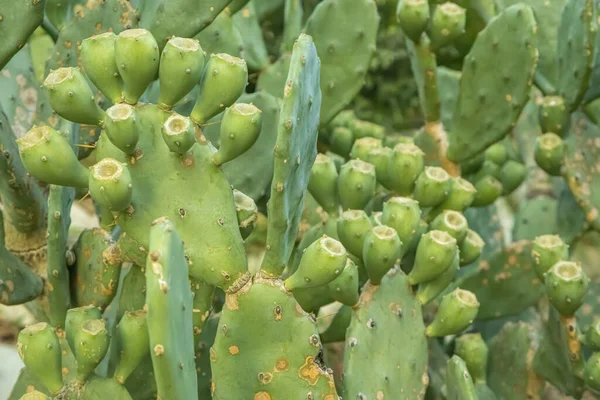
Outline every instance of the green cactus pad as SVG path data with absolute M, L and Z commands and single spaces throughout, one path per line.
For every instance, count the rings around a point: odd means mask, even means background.
M 268 204 L 269 224 L 267 236 L 267 250 L 261 269 L 277 276 L 282 272 L 290 257 L 299 227 L 299 222 L 311 168 L 316 157 L 316 144 L 321 102 L 321 92 L 319 86 L 319 59 L 311 37 L 303 34 L 299 38 L 295 44 L 281 109 L 277 139 L 275 147 L 274 173 L 271 185 L 271 196 Z
M 479 398 L 476 392 L 475 386 L 464 360 L 455 355 L 447 361 L 447 369 L 446 384 L 448 393 L 446 398 L 449 400 L 478 400 Z
M 470 52 L 466 57 L 461 79 L 460 93 L 449 136 L 448 158 L 454 161 L 465 161 L 504 137 L 512 127 L 528 99 L 531 83 L 537 60 L 536 39 L 535 35 L 536 25 L 533 13 L 528 5 L 518 4 L 508 8 L 491 20 L 485 29 L 480 32 Z M 489 70 L 500 71 L 490 76 Z M 491 47 L 496 51 L 490 52 Z
M 159 397 L 163 399 L 179 399 L 190 398 L 197 393 L 196 373 L 195 372 L 192 318 L 192 296 L 188 276 L 188 264 L 184 256 L 183 243 L 171 222 L 164 218 L 154 221 L 150 229 L 149 252 L 146 267 L 146 275 L 147 289 L 146 294 L 147 320 L 150 343 L 150 348 Z
M 225 53 L 237 57 L 242 57 L 244 53 L 244 39 L 237 27 L 230 11 L 227 7 L 215 19 L 210 25 L 196 36 L 207 54 Z
M 423 398 L 429 380 L 427 373 L 427 345 L 420 304 L 413 296 L 406 277 L 400 270 L 392 270 L 382 281 L 379 286 L 367 284 L 362 293 L 359 305 L 353 312 L 352 319 L 346 335 L 346 342 L 344 364 L 344 398 L 353 399 L 375 399 L 380 398 L 400 399 L 407 395 L 411 398 Z
M 257 82 L 257 90 L 261 90 L 277 98 L 281 98 L 283 97 L 286 80 L 290 66 L 292 54 L 288 53 L 284 53 L 279 59 L 269 66 L 261 73 Z
M 28 38 L 41 23 L 44 16 L 44 9 L 46 1 L 32 0 L 28 0 L 15 3 L 10 0 L 2 0 L 0 3 L 0 9 L 2 9 L 2 18 L 0 26 L 0 35 L 3 39 L 3 44 L 0 48 L 0 71 L 10 60 L 26 43 Z
M 321 62 L 321 78 L 320 82 L 323 98 L 321 109 L 321 124 L 325 125 L 343 109 L 347 106 L 363 86 L 371 58 L 375 51 L 376 37 L 379 21 L 379 17 L 375 1 L 371 0 L 357 0 L 350 2 L 339 0 L 325 0 L 317 6 L 306 23 L 304 32 L 313 37 Z M 335 20 L 337 24 L 331 24 Z
M 474 292 L 481 304 L 478 316 L 479 319 L 490 319 L 510 315 L 515 315 L 537 302 L 544 292 L 543 284 L 536 276 L 533 266 L 533 260 L 531 256 L 531 241 L 520 241 L 512 244 L 504 250 L 501 249 L 495 253 L 484 257 L 480 260 L 477 268 L 472 275 L 467 275 L 456 284 L 462 288 Z
M 338 399 L 332 377 L 325 370 L 318 357 L 322 347 L 315 325 L 284 288 L 279 280 L 266 279 L 257 277 L 236 293 L 227 295 L 215 341 L 211 351 L 211 366 L 213 378 L 212 395 L 214 400 L 244 400 L 248 397 L 261 400 L 285 398 L 308 398 L 332 400 Z
M 26 265 L 12 253 L 7 250 L 4 246 L 0 246 L 0 304 L 11 305 L 22 304 L 33 300 L 40 296 L 44 288 L 44 284 L 41 278 L 37 275 Z M 68 302 L 68 283 L 66 291 L 61 293 L 62 297 L 66 295 L 67 299 L 62 299 L 66 305 Z M 64 251 L 60 253 L 64 258 Z M 63 304 L 63 312 L 67 312 L 66 311 Z
M 234 24 L 241 36 L 244 58 L 247 62 L 249 69 L 255 71 L 261 71 L 267 68 L 270 62 L 267 48 L 263 37 L 259 19 L 258 18 L 254 1 L 247 4 L 238 12 L 233 15 Z

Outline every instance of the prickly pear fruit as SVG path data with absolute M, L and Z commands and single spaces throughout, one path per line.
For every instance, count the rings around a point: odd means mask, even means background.
M 500 175 L 500 180 L 503 186 L 504 192 L 505 195 L 511 193 L 518 188 L 525 179 L 527 175 L 527 167 L 523 164 L 514 160 L 509 160 L 501 166 Z
M 368 155 L 371 150 L 382 147 L 382 140 L 371 137 L 364 137 L 356 140 L 353 145 L 349 156 L 353 159 L 359 159 L 364 161 L 368 161 Z
M 373 227 L 366 235 L 364 240 L 363 259 L 371 283 L 375 285 L 379 285 L 381 280 L 394 265 L 400 257 L 402 253 L 402 243 L 397 233 L 394 229 L 384 225 Z
M 503 165 L 507 161 L 508 155 L 506 147 L 503 142 L 499 142 L 492 145 L 486 149 L 484 153 L 485 161 L 490 161 L 499 166 Z
M 420 224 L 421 212 L 417 201 L 406 197 L 392 197 L 383 205 L 382 223 L 396 230 L 400 239 L 405 246 L 409 244 L 416 235 Z
M 133 187 L 131 175 L 128 166 L 112 158 L 105 158 L 90 168 L 89 181 L 89 190 L 92 198 L 105 208 L 113 212 L 119 212 L 125 210 L 131 202 L 133 194 Z
M 109 343 L 109 339 L 105 321 L 101 319 L 88 320 L 81 323 L 78 328 L 77 339 L 75 345 L 77 349 L 74 353 L 77 364 L 77 379 L 81 381 L 85 381 L 103 359 L 108 349 Z
M 587 330 L 586 335 L 585 341 L 586 345 L 596 351 L 600 350 L 600 318 L 596 317 L 591 325 L 590 324 Z
M 376 183 L 376 178 L 375 169 L 373 165 L 360 160 L 351 160 L 342 166 L 338 179 L 338 191 L 339 197 L 343 210 L 353 209 L 357 210 L 364 209 L 375 193 Z
M 417 291 L 416 298 L 424 305 L 429 303 L 437 298 L 450 284 L 454 279 L 460 267 L 459 256 L 458 252 L 457 252 L 449 268 L 436 278 L 434 279 L 420 284 Z
M 262 126 L 261 110 L 251 104 L 237 103 L 226 109 L 221 122 L 220 135 L 220 149 L 214 154 L 213 159 L 216 165 L 221 165 L 232 160 L 247 151 L 256 141 L 260 133 Z
M 398 2 L 398 6 L 396 12 L 396 16 L 400 26 L 405 35 L 413 41 L 418 43 L 428 24 L 430 16 L 429 3 L 425 0 L 402 0 Z
M 503 187 L 501 182 L 493 176 L 488 175 L 478 180 L 475 184 L 476 192 L 471 206 L 476 207 L 483 207 L 492 204 L 501 195 L 503 191 Z
M 555 176 L 560 175 L 562 165 L 565 152 L 565 146 L 561 137 L 554 133 L 550 132 L 539 136 L 536 140 L 534 155 L 535 160 L 539 167 L 541 168 L 550 175 Z
M 114 373 L 114 377 L 119 383 L 123 384 L 139 364 L 149 353 L 150 349 L 147 324 L 145 311 L 139 310 L 131 312 L 125 312 L 118 325 L 116 331 L 116 344 L 118 347 L 120 356 L 119 361 Z
M 366 235 L 371 229 L 372 225 L 366 213 L 362 210 L 347 210 L 342 213 L 337 222 L 337 230 L 339 237 L 339 239 L 349 253 L 357 257 L 362 258 L 363 255 L 364 239 Z
M 468 228 L 466 237 L 460 245 L 459 249 L 460 251 L 460 265 L 463 266 L 468 265 L 476 261 L 480 256 L 485 243 L 478 233 Z
M 535 271 L 538 277 L 543 281 L 545 273 L 551 269 L 554 265 L 560 261 L 568 259 L 569 250 L 569 246 L 562 241 L 559 235 L 543 235 L 535 238 L 533 242 L 532 255 Z
M 567 261 L 559 261 L 544 275 L 546 285 L 546 289 L 550 302 L 559 312 L 562 316 L 572 316 L 583 303 L 586 294 L 588 289 L 589 279 L 578 263 Z
M 79 338 L 80 326 L 84 321 L 100 319 L 102 315 L 99 309 L 94 306 L 90 305 L 81 307 L 69 309 L 66 316 L 65 325 L 66 338 L 70 348 L 74 355 L 77 356 Z
M 126 154 L 133 154 L 140 135 L 134 107 L 128 104 L 117 104 L 107 109 L 103 128 L 110 142 Z
M 337 185 L 338 173 L 336 167 L 332 158 L 319 152 L 311 169 L 308 185 L 308 190 L 323 209 L 327 213 L 337 214 L 338 203 L 337 194 Z
M 451 44 L 458 37 L 464 33 L 466 22 L 466 10 L 454 3 L 450 2 L 446 2 L 437 6 L 433 13 L 429 30 L 429 35 L 432 47 L 435 49 Z
M 416 180 L 415 187 L 413 195 L 414 199 L 418 201 L 421 207 L 433 207 L 439 204 L 445 200 L 450 190 L 450 176 L 443 168 L 437 167 L 426 167 Z
M 376 180 L 387 189 L 391 188 L 390 177 L 391 170 L 390 172 L 389 165 L 393 150 L 388 147 L 381 147 L 379 148 L 374 148 L 369 151 L 366 161 L 375 166 L 376 174 Z
M 486 380 L 488 353 L 488 348 L 480 333 L 473 333 L 462 335 L 456 340 L 455 353 L 465 361 L 467 368 L 473 379 L 474 383 L 485 382 Z
M 446 232 L 434 230 L 423 235 L 418 244 L 416 252 L 414 266 L 408 276 L 409 282 L 413 285 L 433 280 L 439 276 L 449 268 L 457 252 L 457 243 L 456 239 Z
M 562 136 L 563 133 L 569 118 L 569 112 L 566 107 L 564 98 L 560 96 L 548 96 L 544 97 L 539 109 L 539 122 L 543 133 L 553 132 Z
M 462 213 L 451 210 L 445 210 L 432 221 L 430 225 L 430 229 L 443 231 L 448 233 L 456 239 L 458 245 L 460 246 L 466 237 L 468 229 L 468 222 Z
M 438 215 L 443 210 L 453 210 L 462 212 L 471 205 L 474 200 L 477 190 L 470 182 L 461 177 L 457 177 L 452 180 L 449 193 L 445 200 L 432 211 L 432 216 Z
M 426 335 L 430 337 L 440 337 L 459 333 L 468 327 L 473 321 L 477 315 L 480 305 L 475 295 L 469 291 L 457 288 L 452 292 L 444 296 L 441 301 L 433 322 L 426 328 Z
M 86 74 L 95 86 L 107 97 L 115 104 L 121 100 L 122 94 L 122 80 L 118 71 L 115 55 L 115 42 L 117 35 L 113 32 L 108 32 L 92 36 L 86 39 L 81 42 L 80 55 L 82 65 Z
M 239 191 L 234 189 L 234 198 L 240 231 L 243 239 L 246 239 L 252 232 L 258 219 L 258 210 L 254 200 L 250 197 Z
M 45 394 L 40 392 L 36 390 L 27 393 L 22 396 L 21 396 L 19 400 L 49 400 L 52 398 Z
M 332 151 L 344 157 L 348 157 L 352 148 L 354 141 L 354 136 L 351 130 L 346 127 L 340 126 L 334 128 L 329 139 L 330 143 L 330 147 Z
M 418 147 L 411 143 L 399 143 L 394 148 L 389 167 L 390 171 L 390 180 L 391 190 L 398 194 L 403 196 L 410 195 L 414 190 L 416 180 L 423 170 L 424 166 L 424 152 Z
M 192 119 L 174 113 L 166 120 L 161 129 L 163 139 L 171 151 L 181 155 L 186 153 L 196 142 L 196 134 L 199 130 L 191 120 Z
M 346 265 L 339 276 L 332 281 L 328 283 L 329 290 L 333 298 L 337 301 L 349 306 L 354 306 L 358 303 L 359 297 L 359 277 L 358 268 L 354 262 L 348 257 L 346 261 Z
M 600 391 L 600 353 L 594 353 L 586 362 L 584 369 L 584 376 L 585 382 L 588 386 L 596 391 Z

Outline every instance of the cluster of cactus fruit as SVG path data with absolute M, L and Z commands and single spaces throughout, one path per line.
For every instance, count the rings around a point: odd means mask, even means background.
M 600 280 L 593 261 L 600 247 L 600 198 L 597 193 L 600 138 L 600 46 L 596 0 L 463 1 L 277 0 L 38 1 L 0 1 L 0 33 L 8 38 L 0 48 L 0 149 L 1 240 L 0 253 L 0 302 L 7 311 L 24 305 L 34 322 L 20 329 L 16 347 L 24 365 L 9 399 L 216 399 L 224 400 L 543 399 L 556 392 L 576 398 L 600 397 L 600 310 L 596 296 Z M 417 97 L 397 93 L 404 106 L 420 105 L 420 110 L 383 110 L 381 104 L 398 104 L 380 94 L 395 90 L 409 68 Z M 97 226 L 80 230 L 72 211 L 85 206 L 97 217 Z M 420 123 L 417 130 L 390 131 L 405 124 L 406 115 Z M 386 58 L 405 69 L 387 77 Z

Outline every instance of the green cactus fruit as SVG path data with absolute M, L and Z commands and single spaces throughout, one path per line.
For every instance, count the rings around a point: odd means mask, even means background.
M 153 221 L 149 234 L 149 247 L 145 271 L 146 275 L 146 289 L 147 321 L 150 353 L 157 386 L 157 397 L 164 399 L 186 399 L 195 397 L 198 392 L 194 359 L 193 316 L 193 302 L 188 273 L 188 264 L 184 252 L 183 242 L 171 222 L 164 217 Z
M 346 261 L 346 264 L 340 275 L 332 281 L 327 284 L 332 297 L 337 301 L 348 306 L 354 306 L 358 303 L 359 297 L 359 274 L 357 265 L 348 257 Z
M 336 129 L 334 128 L 340 127 L 349 128 L 352 121 L 358 119 L 353 109 L 348 109 L 340 112 L 333 118 L 329 124 L 330 127 Z
M 477 315 L 480 305 L 475 295 L 469 291 L 458 288 L 453 291 L 442 298 L 438 310 L 432 323 L 426 329 L 426 335 L 430 337 L 439 337 L 456 334 L 467 328 L 473 321 Z
M 456 276 L 460 267 L 459 257 L 459 252 L 457 252 L 449 268 L 436 278 L 434 279 L 420 284 L 417 291 L 416 297 L 421 304 L 425 305 L 436 299 L 452 282 Z
M 406 197 L 400 197 L 396 196 L 389 199 L 383 206 L 382 221 L 384 225 L 391 227 L 396 230 L 402 243 L 406 246 L 410 243 L 417 234 L 420 223 L 421 215 L 421 211 L 417 201 Z
M 23 136 L 17 140 L 20 155 L 24 165 L 28 172 L 38 180 L 51 184 L 84 188 L 88 187 L 88 180 L 89 172 L 84 166 L 80 164 L 67 139 L 57 131 L 48 126 L 34 126 Z
M 430 229 L 428 224 L 424 219 L 420 219 L 416 230 L 410 242 L 403 249 L 405 254 L 413 253 L 416 249 L 418 245 L 423 234 L 424 234 Z
M 140 310 L 131 312 L 125 312 L 118 324 L 116 330 L 116 343 L 119 353 L 119 360 L 113 376 L 120 384 L 124 383 L 137 367 L 144 358 L 148 355 L 150 350 L 147 321 L 146 319 L 147 311 Z
M 364 209 L 375 193 L 376 185 L 376 177 L 375 168 L 372 164 L 359 160 L 351 160 L 342 166 L 338 179 L 337 185 L 340 202 L 343 210 L 354 209 Z
M 339 236 L 339 239 L 348 252 L 361 259 L 362 259 L 364 243 L 364 239 L 366 235 L 371 229 L 373 225 L 364 210 L 348 210 L 343 212 L 337 221 L 337 232 Z
M 565 145 L 561 137 L 551 132 L 549 132 L 537 137 L 535 145 L 534 156 L 537 165 L 550 175 L 555 176 L 560 175 L 565 153 Z
M 413 195 L 414 199 L 418 201 L 421 207 L 432 207 L 436 206 L 445 200 L 450 190 L 450 184 L 451 180 L 449 175 L 442 167 L 425 167 L 423 171 L 417 178 Z
M 115 55 L 115 42 L 117 35 L 113 32 L 106 32 L 101 34 L 95 35 L 83 40 L 80 49 L 80 59 L 85 73 L 92 82 L 111 102 L 115 104 L 121 102 L 122 92 L 122 80 L 118 71 Z
M 50 72 L 43 84 L 48 93 L 49 100 L 53 110 L 62 117 L 77 123 L 93 125 L 100 125 L 105 116 L 103 110 L 95 103 L 92 91 L 85 77 L 78 69 L 71 67 L 64 67 Z
M 308 190 L 323 209 L 324 211 L 333 215 L 337 215 L 338 211 L 337 186 L 338 173 L 336 167 L 332 158 L 319 152 L 311 169 L 308 185 Z
M 192 122 L 190 118 L 174 113 L 166 120 L 161 129 L 163 139 L 170 151 L 180 155 L 187 153 L 196 142 L 196 134 L 200 132 L 199 128 Z
M 303 253 L 302 258 L 298 267 L 294 274 L 285 280 L 284 284 L 286 289 L 290 291 L 297 288 L 307 288 L 314 287 L 326 284 L 330 282 L 340 275 L 346 264 L 347 252 L 343 245 L 338 241 L 327 236 L 323 236 L 311 244 Z
M 432 221 L 430 225 L 430 229 L 443 231 L 448 233 L 457 240 L 457 243 L 460 247 L 467 234 L 468 228 L 468 224 L 467 220 L 462 213 L 451 210 L 445 210 Z
M 123 80 L 123 100 L 127 103 L 132 104 L 136 104 L 150 83 L 156 78 L 159 68 L 159 49 L 155 38 L 150 32 L 144 29 L 130 29 L 122 32 L 118 35 L 115 41 L 115 58 L 119 73 Z
M 381 140 L 385 139 L 386 133 L 385 128 L 382 126 L 369 121 L 362 120 L 358 119 L 354 119 L 349 122 L 348 127 L 353 133 L 355 139 L 357 139 L 369 137 Z
M 61 350 L 58 337 L 51 326 L 44 322 L 41 322 L 36 324 L 28 326 L 19 333 L 17 348 L 20 356 L 29 372 L 39 380 L 46 388 L 50 392 L 54 394 L 59 393 L 63 385 L 61 357 Z
M 221 165 L 234 159 L 248 150 L 256 141 L 261 131 L 262 123 L 261 110 L 251 104 L 237 103 L 232 106 L 227 108 L 221 121 L 220 136 L 220 146 L 213 159 L 216 165 Z
M 462 335 L 456 339 L 455 350 L 455 354 L 462 358 L 465 361 L 467 368 L 473 379 L 474 383 L 485 383 L 486 381 L 488 356 L 488 348 L 480 333 L 472 333 Z
M 82 232 L 72 250 L 75 256 L 76 262 L 70 269 L 71 297 L 76 306 L 94 305 L 104 311 L 111 302 L 117 293 L 117 287 L 119 280 L 122 266 L 121 251 L 119 247 L 108 232 L 100 228 L 87 229 Z
M 484 155 L 486 161 L 490 161 L 499 166 L 501 166 L 507 161 L 508 157 L 508 152 L 503 142 L 498 142 L 493 144 L 485 150 Z
M 359 160 L 368 161 L 368 155 L 371 150 L 382 147 L 382 140 L 371 137 L 363 137 L 355 140 L 350 153 L 350 158 Z
M 497 200 L 501 195 L 503 191 L 503 187 L 501 182 L 493 176 L 488 175 L 478 180 L 474 185 L 477 191 L 471 204 L 472 207 L 482 207 L 487 206 L 491 204 Z
M 514 160 L 509 160 L 501 167 L 500 174 L 500 180 L 503 186 L 505 196 L 506 195 L 511 193 L 518 188 L 525 179 L 527 175 L 527 168 L 524 164 Z
M 591 388 L 596 391 L 600 391 L 600 353 L 594 353 L 586 362 L 583 373 L 584 375 L 585 383 Z
M 135 150 L 140 136 L 138 123 L 134 107 L 128 104 L 123 103 L 114 105 L 106 110 L 106 117 L 104 121 L 103 129 L 111 143 L 128 155 L 133 154 Z
M 394 229 L 384 225 L 373 227 L 365 236 L 363 252 L 363 258 L 369 279 L 374 285 L 379 285 L 383 277 L 393 267 L 400 257 L 402 253 L 402 243 L 397 233 Z
M 596 317 L 593 322 L 593 323 L 588 326 L 586 333 L 585 340 L 585 344 L 589 347 L 594 351 L 600 350 L 600 318 Z
M 446 378 L 447 400 L 480 400 L 475 386 L 466 364 L 464 360 L 454 354 L 446 363 Z
M 559 235 L 543 235 L 535 238 L 533 242 L 532 255 L 535 271 L 538 277 L 543 281 L 545 273 L 549 271 L 554 265 L 560 261 L 568 259 L 569 253 L 569 246 L 563 242 Z
M 419 43 L 421 36 L 425 31 L 429 23 L 430 14 L 429 3 L 425 0 L 400 0 L 397 5 L 396 16 L 400 26 L 405 35 L 414 42 Z
M 468 181 L 460 177 L 454 177 L 450 186 L 450 192 L 444 201 L 436 207 L 431 213 L 433 217 L 437 216 L 442 210 L 453 210 L 462 212 L 470 206 L 474 200 L 477 192 L 477 189 Z
M 452 44 L 454 40 L 465 32 L 466 18 L 466 10 L 454 3 L 450 2 L 446 2 L 437 6 L 433 13 L 429 29 L 429 35 L 432 47 L 436 49 Z
M 210 119 L 232 105 L 243 93 L 248 80 L 248 69 L 245 61 L 239 58 L 231 56 L 227 54 L 212 54 L 207 64 L 200 85 L 200 91 L 196 102 L 190 116 L 193 121 L 200 125 L 204 124 Z
M 346 337 L 346 332 L 349 325 L 351 321 L 352 315 L 352 307 L 344 305 L 337 312 L 333 318 L 330 325 L 326 329 L 326 330 L 320 333 L 320 337 L 323 344 L 333 343 L 338 342 L 343 342 Z
M 383 212 L 377 211 L 374 212 L 373 211 L 369 217 L 370 222 L 371 221 L 372 226 L 377 226 L 384 225 L 384 224 L 382 220 L 383 216 Z
M 79 398 L 88 400 L 105 399 L 133 400 L 127 388 L 114 380 L 109 378 L 102 378 L 98 376 L 92 376 L 86 383 L 82 393 Z M 149 385 L 153 385 L 151 382 Z
M 589 278 L 578 263 L 569 261 L 559 261 L 544 275 L 547 293 L 551 303 L 562 316 L 572 316 L 583 303 L 589 284 Z
M 250 197 L 239 191 L 234 189 L 233 192 L 240 232 L 244 241 L 252 232 L 258 219 L 258 210 L 254 200 Z
M 330 149 L 335 153 L 344 157 L 349 157 L 350 152 L 352 148 L 354 141 L 354 136 L 351 130 L 344 126 L 340 126 L 334 128 L 329 138 Z
M 476 261 L 480 256 L 484 246 L 485 246 L 485 242 L 478 233 L 470 229 L 468 229 L 465 237 L 459 247 L 460 253 L 460 265 L 463 266 L 468 265 Z
M 200 82 L 205 65 L 205 54 L 197 40 L 188 38 L 172 37 L 165 46 L 160 57 L 159 71 L 160 93 L 158 101 L 159 106 L 167 109 L 171 108 L 188 93 Z
M 424 154 L 422 150 L 414 144 L 408 143 L 399 143 L 394 147 L 392 156 L 390 160 L 389 170 L 391 189 L 396 193 L 402 196 L 406 196 L 412 194 L 414 190 L 416 181 L 418 177 L 424 169 Z
M 51 397 L 50 397 L 43 393 L 36 390 L 27 393 L 22 396 L 21 396 L 19 400 L 51 400 Z
M 79 327 L 77 334 L 77 341 L 75 345 L 77 349 L 74 352 L 77 363 L 77 380 L 84 382 L 103 359 L 107 352 L 109 344 L 109 339 L 105 321 L 102 319 L 94 319 L 82 322 Z
M 79 348 L 77 345 L 79 341 L 79 333 L 81 324 L 86 321 L 100 319 L 102 315 L 99 309 L 92 305 L 91 305 L 68 309 L 66 317 L 65 326 L 66 338 L 73 355 L 77 356 L 76 353 Z
M 132 178 L 127 165 L 111 158 L 104 158 L 90 168 L 89 181 L 89 191 L 93 199 L 100 205 L 113 212 L 119 212 L 125 210 L 131 202 L 133 194 L 133 189 Z
M 438 277 L 449 268 L 457 252 L 457 240 L 445 231 L 433 230 L 423 235 L 422 236 L 417 246 L 414 265 L 408 276 L 409 282 L 413 285 L 433 280 Z
M 485 160 L 482 165 L 479 171 L 478 171 L 472 176 L 471 181 L 475 182 L 487 176 L 491 176 L 497 179 L 500 179 L 501 166 L 489 160 Z
M 566 107 L 564 98 L 560 96 L 545 96 L 543 99 L 539 107 L 539 123 L 543 133 L 553 132 L 561 136 L 563 136 L 567 124 L 570 117 L 569 112 Z
M 389 168 L 390 160 L 393 152 L 391 148 L 387 147 L 381 147 L 379 148 L 373 148 L 368 152 L 366 161 L 375 166 L 376 176 L 377 182 L 384 186 L 388 190 L 391 186 Z

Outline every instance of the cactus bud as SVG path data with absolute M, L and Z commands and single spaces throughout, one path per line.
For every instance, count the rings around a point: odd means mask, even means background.
M 428 0 L 400 0 L 397 7 L 396 14 L 397 19 L 402 30 L 407 37 L 414 42 L 418 43 L 421 37 L 428 25 L 430 13 Z
M 29 372 L 36 378 L 53 394 L 59 393 L 63 385 L 60 343 L 56 334 L 52 328 L 46 322 L 41 322 L 27 327 L 20 332 L 18 338 L 18 352 Z
M 308 190 L 325 212 L 337 215 L 338 211 L 337 186 L 338 173 L 336 167 L 332 158 L 319 152 L 316 157 L 315 161 L 311 169 L 308 185 Z
M 518 188 L 525 179 L 527 174 L 527 170 L 526 166 L 522 163 L 512 160 L 508 160 L 502 167 L 500 171 L 500 180 L 503 186 L 504 194 L 507 195 L 511 193 Z
M 596 391 L 600 391 L 600 353 L 594 353 L 586 362 L 583 373 L 585 382 L 589 387 Z
M 79 327 L 78 340 L 75 345 L 79 349 L 75 352 L 75 356 L 77 363 L 77 380 L 84 381 L 89 376 L 103 359 L 107 352 L 109 344 L 109 339 L 105 321 L 101 319 L 88 320 L 81 323 Z
M 182 116 L 178 114 L 173 114 L 166 120 L 161 129 L 163 138 L 168 148 L 173 152 L 180 155 L 184 154 L 189 151 L 196 142 L 196 132 L 198 129 L 190 118 Z
M 585 340 L 585 344 L 589 347 L 594 351 L 600 350 L 600 317 L 596 317 L 591 325 L 590 324 L 587 330 Z
M 359 300 L 359 277 L 358 268 L 354 262 L 349 258 L 347 258 L 346 264 L 340 275 L 328 284 L 328 287 L 332 297 L 343 304 L 350 306 L 355 306 Z
M 588 289 L 589 279 L 578 263 L 567 261 L 558 261 L 545 275 L 546 291 L 551 303 L 558 311 L 561 315 L 571 317 L 582 304 Z
M 451 210 L 445 210 L 433 220 L 429 227 L 433 230 L 440 230 L 448 233 L 457 240 L 457 244 L 460 246 L 467 235 L 468 223 L 464 215 L 459 212 Z
M 371 283 L 375 285 L 379 285 L 382 279 L 393 266 L 401 255 L 402 249 L 402 243 L 396 231 L 388 226 L 383 225 L 372 228 L 365 236 L 363 252 L 363 260 Z
M 451 44 L 454 40 L 465 32 L 466 18 L 466 10 L 454 3 L 450 2 L 445 3 L 437 6 L 434 11 L 431 21 L 431 25 L 429 31 L 429 35 L 433 48 L 437 49 L 444 46 Z
M 148 86 L 156 77 L 159 66 L 159 51 L 157 42 L 151 33 L 144 29 L 130 29 L 121 32 L 115 40 L 115 57 L 118 70 L 123 80 L 123 100 L 127 103 L 132 104 L 136 104 Z
M 402 243 L 406 246 L 410 243 L 417 234 L 420 222 L 421 215 L 421 211 L 417 202 L 412 199 L 404 197 L 391 197 L 383 206 L 382 223 L 396 230 Z
M 539 109 L 539 122 L 543 133 L 553 132 L 561 136 L 569 119 L 569 112 L 566 107 L 564 99 L 560 96 L 547 96 L 544 97 Z
M 368 152 L 366 161 L 370 163 L 375 166 L 376 176 L 377 182 L 384 186 L 385 188 L 389 188 L 391 184 L 390 182 L 389 169 L 390 160 L 392 155 L 392 149 L 388 147 L 382 147 L 378 148 L 373 148 Z
M 83 75 L 78 69 L 71 67 L 66 67 L 51 71 L 43 83 L 48 92 L 50 104 L 55 112 L 62 117 L 77 123 L 95 125 L 100 125 L 104 117 L 104 111 L 95 103 L 92 91 L 87 81 Z
M 131 202 L 133 191 L 132 179 L 127 165 L 111 158 L 105 158 L 100 161 L 91 167 L 91 172 L 89 175 L 89 191 L 93 199 L 95 200 L 102 206 L 113 212 L 119 212 L 125 210 Z
M 107 109 L 103 128 L 110 141 L 120 150 L 127 154 L 133 154 L 139 139 L 139 133 L 137 120 L 134 107 L 127 104 L 117 104 Z
M 476 192 L 471 206 L 476 207 L 482 207 L 487 206 L 491 204 L 499 198 L 503 191 L 503 187 L 501 182 L 493 176 L 488 175 L 478 180 L 475 184 Z
M 22 137 L 16 140 L 19 148 L 19 153 L 25 167 L 29 173 L 37 179 L 50 184 L 83 188 L 88 187 L 88 178 L 89 172 L 84 166 L 80 164 L 67 139 L 57 131 L 48 126 L 34 126 Z
M 366 235 L 372 228 L 372 224 L 366 213 L 362 210 L 347 210 L 338 218 L 337 225 L 337 231 L 341 242 L 347 250 L 350 253 L 357 257 L 362 258 L 363 253 L 364 239 Z
M 248 69 L 245 61 L 239 58 L 231 56 L 227 54 L 212 54 L 206 66 L 200 85 L 200 91 L 196 102 L 190 116 L 193 121 L 201 125 L 205 123 L 211 118 L 223 111 L 226 107 L 230 107 L 242 94 L 247 84 L 248 76 Z
M 417 291 L 416 298 L 424 305 L 425 305 L 437 298 L 450 284 L 454 279 L 459 269 L 460 269 L 459 256 L 458 252 L 457 252 L 449 268 L 436 278 L 430 281 L 424 282 L 420 284 Z
M 414 190 L 416 180 L 423 170 L 424 166 L 424 153 L 420 148 L 413 144 L 399 143 L 394 148 L 389 167 L 391 189 L 395 192 L 403 196 L 410 195 Z
M 449 234 L 445 232 L 437 230 L 432 230 L 422 236 L 417 246 L 414 265 L 408 276 L 408 280 L 411 285 L 414 285 L 432 280 L 436 278 L 449 268 L 457 252 L 457 241 Z
M 82 41 L 80 55 L 82 65 L 86 74 L 95 86 L 108 98 L 115 104 L 121 100 L 122 94 L 122 80 L 119 74 L 116 62 L 115 53 L 115 41 L 117 36 L 112 32 L 108 32 L 92 36 Z
M 254 200 L 250 197 L 239 191 L 234 189 L 233 191 L 239 227 L 240 227 L 240 232 L 244 240 L 251 234 L 256 224 L 258 217 L 258 210 Z
M 433 207 L 439 204 L 445 200 L 450 190 L 450 177 L 444 169 L 439 167 L 425 167 L 423 171 L 418 177 L 416 181 L 413 196 L 419 203 L 420 207 Z
M 286 279 L 284 283 L 286 289 L 290 291 L 299 288 L 309 288 L 327 284 L 340 275 L 346 264 L 347 253 L 343 245 L 335 239 L 323 236 L 306 248 L 303 255 L 298 268 L 293 275 Z
M 119 383 L 123 384 L 139 364 L 148 354 L 150 349 L 147 323 L 145 311 L 139 310 L 140 311 L 125 312 L 116 329 L 116 344 L 118 347 L 120 358 L 114 373 L 114 377 Z
M 463 266 L 468 265 L 476 261 L 480 256 L 485 243 L 478 233 L 468 228 L 466 236 L 460 245 L 460 265 Z
M 364 137 L 362 138 L 356 139 L 351 149 L 350 158 L 359 160 L 368 161 L 368 156 L 369 152 L 373 149 L 382 148 L 382 142 L 380 139 L 376 139 L 372 137 Z
M 568 245 L 564 243 L 558 235 L 543 235 L 535 238 L 533 242 L 532 255 L 534 263 L 534 268 L 537 275 L 543 282 L 544 279 L 544 274 L 549 270 L 557 263 L 568 258 Z
M 433 322 L 426 328 L 426 335 L 430 337 L 439 337 L 456 334 L 467 328 L 473 321 L 477 315 L 480 305 L 475 295 L 469 291 L 457 288 L 452 292 L 444 296 L 441 301 Z
M 335 153 L 344 157 L 349 157 L 350 152 L 352 148 L 354 141 L 354 136 L 351 130 L 346 127 L 339 126 L 333 129 L 329 139 L 330 149 Z
M 205 64 L 205 54 L 197 40 L 188 38 L 172 37 L 165 46 L 160 57 L 159 73 L 160 91 L 158 102 L 159 106 L 167 109 L 171 108 L 188 93 L 200 82 Z
M 465 334 L 456 339 L 455 353 L 465 361 L 467 368 L 473 379 L 474 383 L 485 383 L 486 381 L 488 354 L 488 348 L 480 333 L 474 333 L 472 334 Z
M 214 155 L 213 159 L 216 165 L 221 165 L 238 157 L 252 147 L 256 141 L 261 131 L 262 123 L 261 110 L 251 104 L 240 103 L 236 103 L 225 111 L 221 124 L 220 133 L 220 146 L 218 151 Z
M 534 155 L 535 160 L 538 166 L 550 175 L 555 176 L 560 175 L 562 165 L 565 152 L 565 147 L 562 138 L 554 133 L 545 133 L 537 138 L 535 146 Z
M 342 166 L 338 179 L 338 192 L 341 205 L 343 210 L 352 209 L 364 209 L 374 195 L 376 186 L 376 178 L 375 169 L 373 165 L 360 160 L 351 160 Z

